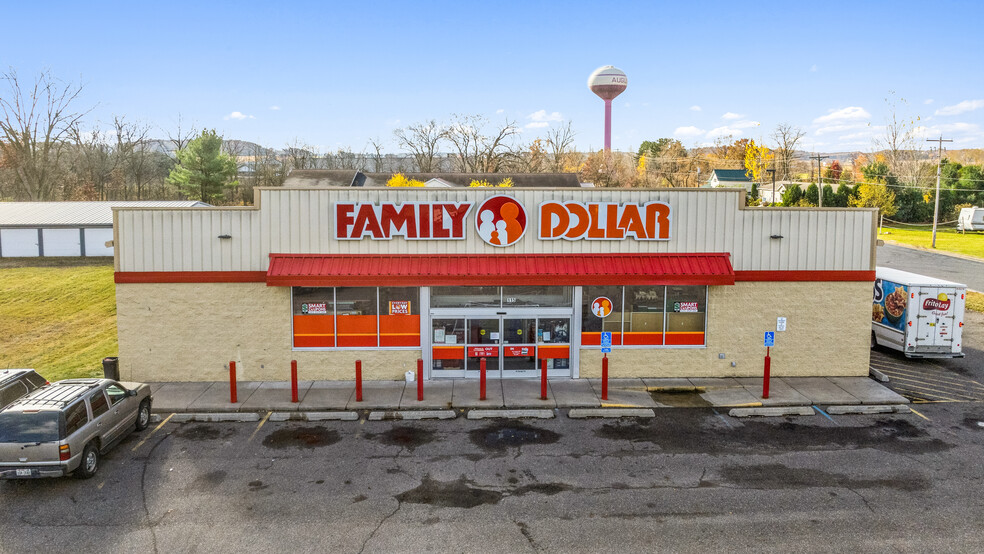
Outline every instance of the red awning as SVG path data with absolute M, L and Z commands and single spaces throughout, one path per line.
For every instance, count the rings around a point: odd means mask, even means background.
M 735 284 L 735 275 L 727 253 L 668 254 L 557 254 L 371 255 L 271 254 L 266 279 L 267 286 L 420 286 L 495 285 L 729 285 Z

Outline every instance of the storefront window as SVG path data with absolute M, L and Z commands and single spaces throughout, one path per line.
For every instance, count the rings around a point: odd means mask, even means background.
M 500 307 L 501 303 L 500 288 L 496 286 L 481 286 L 477 287 L 432 287 L 431 292 L 431 308 L 458 308 L 481 307 Z
M 569 369 L 570 359 L 570 318 L 540 318 L 538 322 L 537 332 L 538 354 L 538 368 L 543 359 L 547 360 L 548 369 Z
M 420 346 L 420 320 L 419 289 L 415 287 L 380 287 L 379 292 L 379 305 L 380 309 L 379 324 L 379 345 L 383 347 L 392 346 L 403 346 L 407 347 Z
M 665 286 L 625 286 L 625 293 L 626 315 L 624 329 L 625 335 L 622 344 L 629 345 L 663 345 L 663 326 L 665 291 Z
M 294 348 L 367 347 L 407 347 L 420 346 L 420 324 L 419 289 L 415 287 L 396 287 L 388 288 L 366 287 L 311 288 L 307 287 L 293 287 L 292 295 Z
M 334 323 L 334 288 L 320 288 L 294 287 L 293 292 L 293 322 L 294 346 L 300 348 L 322 348 L 335 346 Z
M 703 345 L 704 341 L 706 302 L 707 290 L 706 286 L 668 286 L 667 291 L 667 316 L 666 345 Z
M 572 287 L 560 286 L 508 286 L 502 288 L 503 307 L 572 307 Z
M 581 337 L 582 345 L 591 346 L 600 345 L 601 331 L 612 332 L 612 342 L 617 345 L 621 344 L 622 308 L 623 286 L 584 286 L 582 292 L 582 320 Z
M 451 318 L 447 319 L 433 319 L 431 329 L 433 370 L 464 370 L 465 341 L 465 320 L 461 318 L 456 319 Z

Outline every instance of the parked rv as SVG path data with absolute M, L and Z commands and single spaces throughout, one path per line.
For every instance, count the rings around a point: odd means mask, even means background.
M 961 231 L 984 231 L 984 208 L 977 207 L 961 208 L 958 216 L 957 229 Z
M 882 346 L 901 351 L 909 358 L 943 358 L 962 357 L 961 340 L 965 305 L 966 285 L 883 267 L 877 267 L 873 294 L 871 347 Z

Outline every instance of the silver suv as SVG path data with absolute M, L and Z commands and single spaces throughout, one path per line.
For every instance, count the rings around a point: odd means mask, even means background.
M 0 371 L 0 410 L 26 395 L 30 392 L 48 384 L 46 380 L 38 374 L 32 369 L 4 369 Z
M 56 382 L 33 392 L 0 412 L 0 478 L 28 478 L 57 477 L 71 474 L 77 477 L 88 478 L 94 475 L 99 467 L 100 457 L 126 435 L 134 425 L 139 432 L 149 425 L 152 398 L 149 385 L 137 383 L 123 383 L 107 379 L 71 379 Z

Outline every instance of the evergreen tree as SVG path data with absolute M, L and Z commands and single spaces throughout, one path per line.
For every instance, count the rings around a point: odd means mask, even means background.
M 184 149 L 178 150 L 175 154 L 178 163 L 169 175 L 167 181 L 181 190 L 188 198 L 208 203 L 213 203 L 224 198 L 225 189 L 238 186 L 239 182 L 234 179 L 237 173 L 236 158 L 221 151 L 222 139 L 214 130 L 203 130 L 201 135 L 190 141 Z

